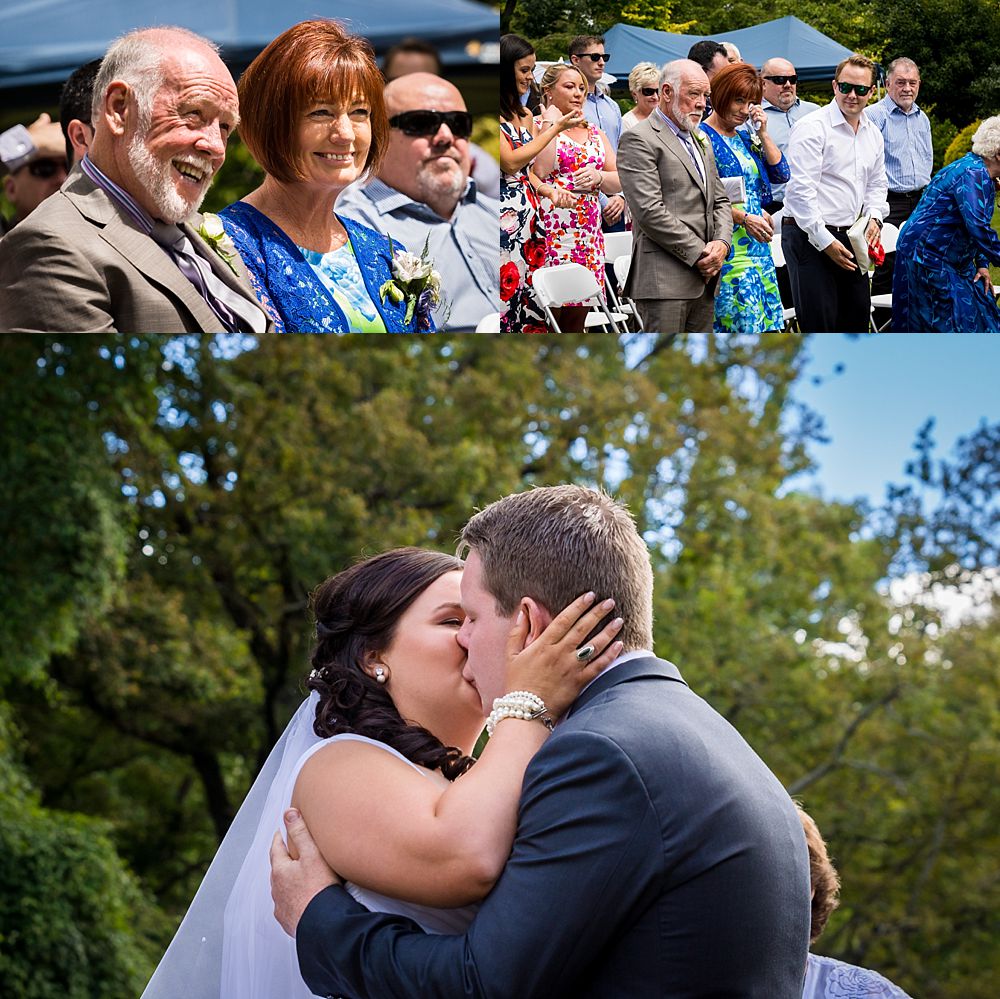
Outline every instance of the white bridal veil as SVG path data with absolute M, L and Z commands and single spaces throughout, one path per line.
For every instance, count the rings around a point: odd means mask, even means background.
M 140 999 L 296 999 L 312 995 L 299 976 L 294 940 L 286 935 L 274 920 L 269 880 L 269 849 L 275 830 L 284 833 L 282 817 L 291 793 L 291 778 L 302 755 L 321 740 L 312 730 L 319 696 L 313 691 L 298 709 L 271 752 L 228 831 L 170 945 Z M 263 935 L 254 927 L 267 926 L 273 931 Z M 301 989 L 289 988 L 289 983 L 297 983 Z

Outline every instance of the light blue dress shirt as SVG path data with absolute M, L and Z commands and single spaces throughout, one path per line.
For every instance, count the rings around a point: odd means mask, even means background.
M 869 119 L 875 123 L 882 133 L 884 142 L 886 170 L 890 192 L 905 193 L 926 187 L 931 178 L 933 159 L 931 129 L 927 115 L 914 104 L 907 113 L 888 96 L 866 110 Z
M 796 100 L 786 113 L 765 99 L 761 104 L 762 110 L 768 115 L 767 132 L 782 153 L 786 153 L 788 142 L 789 134 L 793 125 L 802 118 L 818 109 L 820 105 L 796 98 Z M 772 188 L 772 199 L 778 201 L 784 201 L 785 184 L 774 184 Z
M 589 91 L 585 99 L 583 111 L 587 120 L 605 133 L 612 150 L 616 153 L 622 132 L 622 116 L 621 111 L 616 101 L 596 88 L 593 93 Z M 602 212 L 607 203 L 609 197 L 603 192 L 598 192 L 598 199 Z
M 343 191 L 336 203 L 336 213 L 363 223 L 405 245 L 409 251 L 418 254 L 428 240 L 428 254 L 441 276 L 444 301 L 432 315 L 438 330 L 471 331 L 485 315 L 500 311 L 499 262 L 499 232 L 500 202 L 477 194 L 475 183 L 470 179 L 450 219 L 443 219 L 426 204 L 418 202 L 374 177 L 366 185 L 352 184 Z

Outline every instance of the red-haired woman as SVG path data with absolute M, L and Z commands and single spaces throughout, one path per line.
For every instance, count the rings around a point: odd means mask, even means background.
M 412 302 L 404 295 L 382 295 L 382 285 L 394 279 L 393 252 L 403 250 L 377 231 L 334 214 L 334 201 L 344 188 L 379 165 L 388 141 L 389 128 L 383 97 L 384 82 L 367 41 L 347 34 L 335 21 L 317 20 L 298 23 L 273 40 L 248 67 L 238 83 L 242 139 L 267 176 L 261 186 L 221 212 L 222 221 L 247 267 L 254 289 L 280 332 L 409 332 L 433 329 L 427 299 Z
M 743 177 L 746 200 L 733 203 L 733 237 L 730 252 L 722 268 L 715 303 L 714 331 L 718 333 L 758 333 L 784 328 L 783 311 L 769 244 L 774 234 L 771 217 L 762 207 L 771 200 L 771 183 L 785 183 L 791 174 L 784 156 L 767 133 L 767 117 L 761 109 L 762 80 L 754 67 L 746 63 L 734 63 L 720 70 L 712 79 L 711 90 L 713 112 L 700 127 L 711 141 L 720 177 Z

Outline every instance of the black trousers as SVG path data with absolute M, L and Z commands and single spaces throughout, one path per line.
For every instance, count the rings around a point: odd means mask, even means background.
M 804 333 L 819 332 L 840 332 L 863 333 L 870 329 L 870 294 L 868 277 L 858 270 L 848 271 L 835 264 L 826 254 L 815 249 L 809 242 L 805 233 L 790 220 L 784 219 L 782 229 L 782 246 L 788 268 L 794 306 L 800 330 Z M 851 250 L 845 227 L 828 227 L 834 238 Z

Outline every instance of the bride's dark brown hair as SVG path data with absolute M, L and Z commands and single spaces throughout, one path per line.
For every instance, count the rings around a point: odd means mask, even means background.
M 401 616 L 429 585 L 448 572 L 461 570 L 464 564 L 454 556 L 416 548 L 398 548 L 367 558 L 323 582 L 312 595 L 312 606 L 316 622 L 317 642 L 311 658 L 312 670 L 305 686 L 321 696 L 313 731 L 324 738 L 343 733 L 363 735 L 391 746 L 412 762 L 430 769 L 438 769 L 450 780 L 456 779 L 475 762 L 455 747 L 447 747 L 429 731 L 402 718 L 384 686 L 376 682 L 364 669 L 391 645 Z

